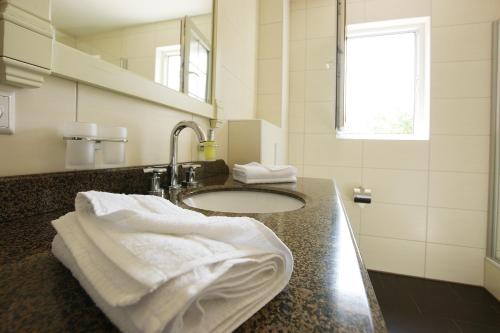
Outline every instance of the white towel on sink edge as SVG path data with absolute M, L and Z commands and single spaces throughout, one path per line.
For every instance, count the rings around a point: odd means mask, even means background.
M 289 165 L 264 165 L 260 163 L 254 162 L 242 165 L 235 164 L 233 168 L 233 172 L 237 171 L 249 179 L 267 179 L 289 178 L 297 176 L 297 171 L 296 167 Z
M 53 222 L 58 234 L 53 244 L 53 252 L 71 271 L 98 305 L 122 331 L 129 332 L 224 332 L 233 330 L 267 303 L 285 287 L 291 276 L 293 261 L 290 251 L 270 230 L 258 221 L 248 218 L 210 217 L 178 207 L 161 198 L 146 196 L 130 196 L 96 192 L 78 194 L 76 201 L 76 213 L 71 213 Z

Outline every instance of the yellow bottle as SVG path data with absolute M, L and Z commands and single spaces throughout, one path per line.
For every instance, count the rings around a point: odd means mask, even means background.
M 207 141 L 203 144 L 203 148 L 204 156 L 205 161 L 215 161 L 216 159 L 217 150 L 218 146 L 216 143 L 215 138 L 215 130 L 211 127 L 208 131 Z

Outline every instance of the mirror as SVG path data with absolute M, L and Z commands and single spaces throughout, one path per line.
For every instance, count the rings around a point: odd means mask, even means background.
M 198 100 L 209 103 L 211 102 L 213 16 L 213 0 L 148 0 L 144 1 L 124 0 L 89 0 L 85 1 L 63 0 L 52 0 L 52 18 L 56 31 L 56 41 L 86 53 L 94 57 L 141 76 L 175 91 L 182 92 Z

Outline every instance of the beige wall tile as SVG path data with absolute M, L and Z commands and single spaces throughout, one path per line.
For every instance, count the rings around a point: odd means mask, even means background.
M 492 53 L 492 25 L 490 21 L 486 23 L 435 27 L 432 30 L 432 44 L 431 53 L 433 61 L 460 61 L 483 60 L 491 59 Z
M 293 133 L 289 133 L 288 144 L 288 159 L 290 164 L 303 166 L 304 161 L 304 136 L 300 134 Z
M 477 0 L 472 3 L 467 0 L 433 0 L 432 3 L 433 26 L 453 25 L 483 22 L 490 22 L 498 18 L 498 13 L 500 13 L 500 2 L 496 0 Z
M 489 146 L 490 136 L 458 136 L 436 135 L 432 137 L 431 145 L 430 166 L 430 170 L 451 171 L 476 172 L 482 172 L 487 173 L 489 169 Z
M 374 236 L 407 240 L 426 241 L 426 232 L 427 210 L 425 206 L 412 206 L 396 205 L 380 204 L 374 203 L 365 207 L 361 211 L 361 235 Z
M 363 153 L 363 166 L 370 168 L 406 169 L 413 170 L 428 170 L 429 142 L 427 141 L 389 141 L 367 140 L 364 142 Z
M 428 244 L 426 251 L 426 272 L 425 277 L 433 279 L 443 280 L 475 285 L 483 285 L 483 264 L 485 253 L 485 249 L 479 249 L 453 246 L 434 244 Z
M 290 41 L 290 71 L 301 71 L 305 70 L 306 62 L 306 40 L 299 40 L 297 41 Z
M 325 7 L 316 7 L 308 8 L 306 12 L 307 17 L 306 18 L 307 23 L 306 28 L 306 33 L 307 39 L 326 37 L 331 37 L 336 35 L 336 6 L 329 6 Z
M 334 120 L 335 110 L 335 104 L 332 102 L 318 102 L 314 103 L 305 103 L 305 132 L 309 134 L 334 134 L 335 128 Z
M 281 59 L 283 46 L 281 42 L 282 41 L 283 27 L 282 21 L 277 23 L 275 23 L 260 25 L 259 30 L 259 46 L 258 57 L 261 59 Z
M 431 103 L 431 134 L 471 135 L 489 135 L 490 131 L 490 123 L 491 103 L 489 98 L 480 98 L 476 99 L 433 99 Z
M 307 0 L 306 2 L 307 8 L 321 7 L 330 6 L 334 6 L 336 5 L 336 1 L 334 0 Z
M 61 171 L 65 169 L 65 143 L 62 137 L 62 129 L 65 123 L 75 121 L 75 83 L 63 79 L 48 77 L 42 87 L 37 89 L 22 89 L 2 88 L 2 90 L 13 90 L 16 95 L 16 132 L 12 135 L 0 135 L 0 156 L 2 156 L 0 166 L 0 177 L 6 176 Z
M 259 0 L 260 19 L 260 23 L 263 24 L 274 23 L 283 21 L 283 0 Z
M 306 101 L 311 102 L 330 101 L 334 100 L 335 96 L 335 71 L 327 70 L 320 70 L 318 71 L 309 71 L 305 72 L 305 97 Z
M 361 213 L 361 208 L 356 204 L 352 202 L 348 201 L 343 201 L 344 205 L 352 230 L 354 234 L 359 235 L 360 231 Z
M 491 65 L 490 61 L 472 61 L 468 62 L 433 63 L 431 79 L 432 93 L 432 98 L 466 98 L 489 97 L 491 94 Z
M 305 102 L 289 102 L 289 132 L 294 133 L 304 133 L 304 126 L 305 106 Z
M 262 94 L 281 94 L 282 71 L 281 64 L 281 59 L 275 59 L 269 60 L 258 60 L 258 67 L 259 70 L 258 75 L 258 92 Z
M 289 80 L 290 78 L 289 87 L 290 101 L 302 101 L 302 103 L 305 99 L 305 72 L 290 72 Z
M 429 208 L 428 217 L 428 241 L 434 243 L 481 248 L 486 248 L 487 213 L 483 211 L 476 211 L 458 210 L 438 208 Z
M 429 206 L 435 207 L 478 210 L 486 211 L 488 198 L 488 174 L 468 173 L 436 172 L 430 172 Z
M 431 0 L 421 0 L 417 1 L 413 0 L 365 0 L 366 8 L 366 21 L 370 22 L 371 21 L 390 20 L 413 17 L 430 16 L 431 14 Z
M 364 262 L 368 269 L 422 277 L 424 276 L 425 250 L 425 243 L 412 241 L 391 239 L 366 236 L 360 235 L 360 249 Z
M 346 166 L 361 167 L 361 142 L 357 141 L 341 140 L 336 139 L 334 135 L 313 135 L 305 134 L 305 153 L 304 160 L 306 165 L 331 166 Z
M 361 168 L 349 167 L 334 167 L 320 166 L 304 165 L 304 176 L 311 178 L 318 178 L 333 179 L 337 186 L 344 201 L 345 202 L 353 202 L 353 188 L 361 186 L 361 177 L 362 173 Z
M 290 40 L 294 41 L 297 40 L 304 40 L 306 37 L 306 11 L 304 10 L 295 10 L 290 13 Z
M 306 0 L 290 0 L 290 9 L 291 11 L 302 10 L 306 8 Z
M 373 203 L 387 203 L 409 205 L 416 205 L 423 206 L 427 204 L 428 172 L 426 171 L 392 170 L 384 169 L 364 169 L 363 180 L 363 186 L 372 190 Z
M 307 40 L 306 47 L 306 70 L 324 70 L 327 68 L 327 64 L 331 64 L 335 63 L 336 55 L 336 39 L 333 37 L 323 38 L 311 39 Z

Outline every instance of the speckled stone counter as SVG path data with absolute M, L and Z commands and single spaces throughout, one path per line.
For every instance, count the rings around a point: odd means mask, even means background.
M 269 226 L 291 250 L 295 260 L 294 272 L 287 288 L 239 328 L 236 332 L 386 332 L 385 325 L 367 273 L 361 261 L 333 182 L 327 180 L 309 179 L 300 179 L 297 184 L 264 185 L 256 187 L 263 189 L 278 189 L 295 193 L 306 201 L 306 206 L 299 210 L 284 213 L 262 214 L 247 214 Z M 93 303 L 69 272 L 50 254 L 50 243 L 55 233 L 49 222 L 67 212 L 67 208 L 40 215 L 5 221 L 1 224 L 2 230 L 0 237 L 0 332 L 117 332 L 115 328 Z M 240 186 L 226 176 L 217 176 L 203 180 L 206 186 L 216 188 L 221 185 Z

